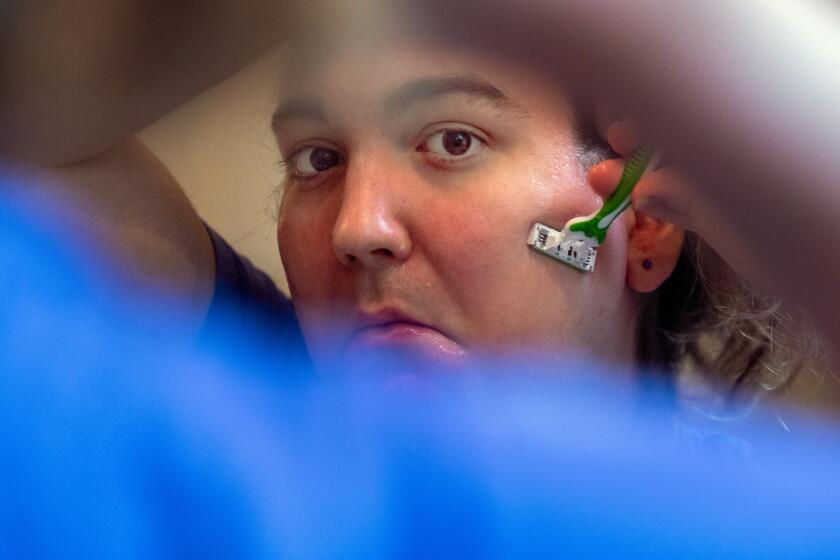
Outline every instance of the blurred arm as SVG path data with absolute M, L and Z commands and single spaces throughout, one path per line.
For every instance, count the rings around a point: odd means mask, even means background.
M 79 249 L 104 265 L 95 269 L 103 281 L 139 302 L 145 296 L 169 296 L 176 307 L 173 311 L 184 317 L 195 332 L 200 328 L 213 295 L 215 267 L 213 249 L 203 223 L 172 175 L 140 141 L 131 138 L 87 160 L 58 167 L 45 167 L 19 163 L 9 164 L 6 168 L 22 178 L 20 191 L 6 194 L 23 200 L 32 211 L 62 235 L 64 243 Z
M 136 295 L 151 291 L 163 291 L 180 302 L 198 330 L 213 296 L 215 266 L 212 245 L 201 220 L 168 169 L 132 135 L 192 97 L 243 68 L 284 36 L 284 22 L 292 21 L 291 3 L 273 0 L 178 0 L 148 3 L 140 0 L 30 1 L 0 2 L 0 165 L 25 178 L 26 192 L 16 194 L 30 198 L 45 216 L 72 233 L 70 242 L 103 254 L 112 281 Z
M 24 1 L 6 2 L 0 10 L 0 151 L 47 164 L 66 164 L 91 157 L 142 129 L 195 95 L 235 73 L 282 39 L 294 3 L 272 0 L 175 0 L 167 2 L 145 2 L 141 0 L 88 0 L 81 2 L 47 0 L 38 2 Z

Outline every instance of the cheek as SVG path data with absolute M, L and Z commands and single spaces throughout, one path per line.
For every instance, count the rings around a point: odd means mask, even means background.
M 341 279 L 340 266 L 333 252 L 331 242 L 336 213 L 332 204 L 322 201 L 314 204 L 306 198 L 290 194 L 284 199 L 279 216 L 277 236 L 280 254 L 294 304 L 304 330 L 307 324 L 314 324 L 316 316 L 321 316 L 326 310 L 333 309 L 337 306 Z
M 581 164 L 572 145 L 566 145 L 565 148 L 557 147 L 557 151 L 567 155 L 551 159 L 549 163 L 540 167 L 534 166 L 528 180 L 529 206 L 522 211 L 529 217 L 529 226 L 535 222 L 542 222 L 560 231 L 571 218 L 590 215 L 601 207 L 603 200 L 588 183 L 586 170 Z M 619 280 L 623 282 L 625 269 L 628 234 L 624 217 L 620 217 L 610 229 L 606 242 L 598 250 L 597 264 L 600 277 L 607 276 L 613 277 L 620 276 Z
M 561 228 L 569 218 L 591 212 L 598 207 L 599 199 L 586 184 L 585 173 L 577 162 L 560 159 L 523 175 L 511 171 L 527 168 L 520 163 L 490 170 L 466 189 L 457 204 L 441 204 L 432 208 L 434 240 L 429 240 L 429 247 L 436 247 L 432 256 L 446 288 L 465 320 L 464 330 L 470 342 L 491 350 L 498 348 L 535 348 L 548 351 L 563 349 L 587 353 L 596 332 L 596 327 L 617 303 L 621 296 L 625 276 L 612 262 L 621 256 L 621 250 L 606 251 L 599 258 L 598 274 L 586 275 L 536 253 L 527 247 L 526 238 L 532 224 L 541 221 Z

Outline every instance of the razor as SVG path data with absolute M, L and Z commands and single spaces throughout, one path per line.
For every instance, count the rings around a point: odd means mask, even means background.
M 633 153 L 626 163 L 621 179 L 615 191 L 593 215 L 573 218 L 566 223 L 561 231 L 537 222 L 532 226 L 527 241 L 528 245 L 538 252 L 548 256 L 584 272 L 592 272 L 595 267 L 598 247 L 604 242 L 609 228 L 619 215 L 630 206 L 633 189 L 648 170 L 656 167 L 659 159 L 653 149 L 644 145 Z

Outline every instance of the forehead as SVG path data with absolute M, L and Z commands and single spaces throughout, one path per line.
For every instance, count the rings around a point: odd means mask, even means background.
M 400 90 L 404 93 L 409 85 L 421 88 L 450 87 L 454 90 L 469 90 L 492 101 L 494 97 L 500 102 L 510 101 L 525 112 L 544 109 L 567 109 L 567 99 L 560 90 L 510 61 L 469 51 L 390 38 L 332 40 L 299 44 L 289 50 L 283 74 L 280 101 L 317 97 L 327 105 L 360 109 L 370 102 L 398 101 Z M 392 103 L 392 108 L 399 108 L 399 103 Z

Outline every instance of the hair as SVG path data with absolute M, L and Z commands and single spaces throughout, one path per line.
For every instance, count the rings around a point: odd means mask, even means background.
M 732 410 L 771 391 L 784 392 L 802 370 L 826 366 L 818 362 L 822 348 L 813 328 L 802 314 L 785 306 L 781 300 L 765 296 L 752 289 L 716 252 L 695 233 L 687 232 L 682 250 L 673 273 L 657 291 L 641 296 L 637 317 L 637 361 L 642 371 L 661 376 L 676 384 L 688 380 L 702 383 L 718 397 L 725 410 Z M 590 112 L 578 110 L 576 128 L 580 160 L 587 169 L 606 159 L 619 157 L 597 131 Z

